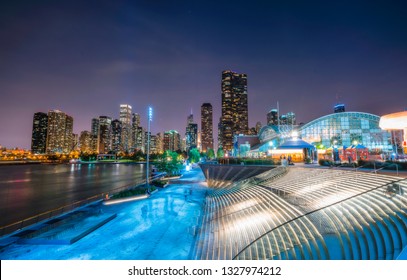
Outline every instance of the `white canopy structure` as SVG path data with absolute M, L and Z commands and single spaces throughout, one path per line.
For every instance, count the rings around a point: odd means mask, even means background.
M 380 128 L 387 130 L 391 130 L 396 129 L 403 130 L 403 137 L 405 142 L 407 139 L 407 111 L 402 111 L 404 112 L 399 112 L 386 115 L 382 116 L 379 123 Z

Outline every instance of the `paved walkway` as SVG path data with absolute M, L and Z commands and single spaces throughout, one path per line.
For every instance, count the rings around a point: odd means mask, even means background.
M 3 248 L 0 252 L 0 260 L 69 260 L 73 259 L 110 260 L 175 260 L 192 259 L 191 253 L 195 242 L 195 235 L 202 211 L 202 207 L 207 189 L 204 176 L 199 167 L 184 174 L 177 182 L 155 193 L 148 199 L 107 206 L 100 205 L 102 213 L 117 213 L 117 217 L 90 234 L 70 245 L 35 245 L 13 244 Z

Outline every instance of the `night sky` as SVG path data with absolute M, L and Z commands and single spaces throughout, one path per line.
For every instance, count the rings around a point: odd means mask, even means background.
M 214 111 L 214 138 L 217 139 L 217 125 L 221 109 L 221 71 L 230 70 L 248 74 L 249 125 L 254 126 L 257 121 L 266 122 L 266 113 L 279 102 L 281 113 L 295 111 L 298 122 L 305 122 L 333 112 L 334 103 L 345 102 L 347 111 L 361 111 L 380 115 L 404 110 L 407 106 L 407 1 L 282 1 L 39 1 L 0 1 L 0 146 L 30 148 L 32 121 L 34 112 L 59 109 L 74 117 L 74 133 L 90 129 L 91 119 L 104 114 L 118 119 L 120 103 L 133 105 L 133 112 L 141 113 L 142 123 L 146 128 L 147 105 L 154 108 L 152 133 L 176 128 L 184 136 L 187 117 L 191 110 L 200 128 L 200 105 L 205 102 L 212 103 Z

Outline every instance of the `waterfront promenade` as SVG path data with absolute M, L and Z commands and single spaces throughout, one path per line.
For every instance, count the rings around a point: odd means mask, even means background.
M 0 259 L 5 260 L 126 260 L 176 260 L 191 259 L 198 225 L 201 220 L 202 208 L 207 190 L 204 176 L 199 167 L 183 174 L 176 184 L 171 184 L 155 193 L 147 199 L 119 204 L 111 205 L 100 205 L 99 211 L 104 214 L 118 214 L 115 218 L 71 245 L 49 245 L 42 244 L 36 245 L 15 243 L 7 246 L 0 250 Z
M 259 244 L 260 248 L 268 244 L 282 244 L 283 247 L 255 250 L 256 254 L 281 248 L 282 256 L 274 252 L 274 258 L 313 259 L 391 259 L 395 258 L 406 259 L 405 233 L 407 229 L 405 215 L 405 193 L 406 183 L 403 176 L 396 177 L 395 174 L 373 174 L 367 170 L 357 170 L 363 172 L 354 172 L 347 168 L 330 168 L 309 164 L 297 164 L 287 168 L 279 167 L 258 175 L 251 179 L 252 184 L 244 181 L 235 184 L 230 188 L 209 191 L 202 170 L 197 168 L 183 174 L 181 178 L 173 180 L 166 188 L 160 189 L 147 199 L 119 204 L 109 205 L 98 204 L 92 218 L 108 216 L 109 221 L 70 245 L 57 244 L 53 241 L 49 243 L 35 237 L 29 237 L 38 244 L 26 244 L 12 243 L 6 246 L 0 241 L 0 259 L 5 260 L 152 260 L 232 259 L 247 249 L 262 237 L 271 238 L 269 242 Z M 279 232 L 280 227 L 291 230 L 295 229 L 292 236 L 298 236 L 313 229 L 312 238 L 303 239 L 304 244 L 312 243 L 310 246 L 301 246 L 303 252 L 289 250 L 299 249 L 290 245 L 292 241 L 285 234 L 269 235 L 273 231 Z M 338 240 L 342 240 L 343 235 L 337 235 L 338 239 L 332 239 L 331 232 L 346 233 L 350 239 L 343 240 L 343 250 L 338 250 Z M 74 230 L 84 232 L 80 222 L 59 235 L 60 239 L 67 239 L 67 232 Z M 323 236 L 324 251 L 311 241 Z M 244 259 L 270 258 L 270 256 L 247 255 Z M 301 221 L 309 224 L 303 232 L 296 221 Z M 351 240 L 361 242 L 359 246 L 350 246 Z M 242 166 L 229 166 L 229 173 Z M 66 228 L 66 222 L 54 229 Z M 198 236 L 201 221 L 204 221 Z M 388 185 L 399 189 L 388 188 Z M 279 242 L 276 236 L 282 238 Z M 399 254 L 404 247 L 403 253 Z

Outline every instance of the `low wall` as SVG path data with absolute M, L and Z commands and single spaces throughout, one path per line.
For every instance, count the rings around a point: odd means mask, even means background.
M 271 169 L 275 168 L 277 166 L 255 165 L 230 165 L 208 164 L 201 164 L 200 166 L 202 170 L 207 181 L 209 187 L 223 187 L 240 180 L 246 179 L 250 177 L 255 176 Z

